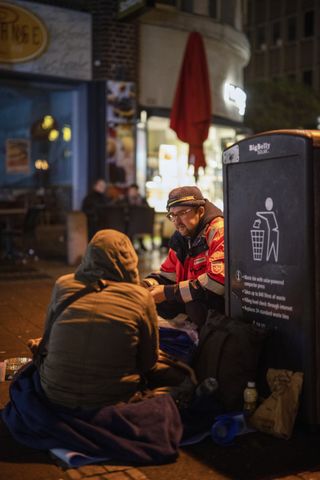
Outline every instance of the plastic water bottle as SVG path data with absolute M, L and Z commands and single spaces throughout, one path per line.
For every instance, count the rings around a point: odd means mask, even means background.
M 246 416 L 248 416 L 252 415 L 255 410 L 257 406 L 258 393 L 257 392 L 255 382 L 251 381 L 248 381 L 247 386 L 244 391 L 243 396 L 244 400 L 243 411 Z

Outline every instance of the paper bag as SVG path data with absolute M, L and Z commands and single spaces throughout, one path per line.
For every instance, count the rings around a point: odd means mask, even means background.
M 271 394 L 256 410 L 250 419 L 250 425 L 258 430 L 281 438 L 288 439 L 291 437 L 299 405 L 299 398 L 302 387 L 303 379 L 303 372 L 294 372 L 287 370 L 268 369 L 267 374 L 267 381 L 270 388 Z

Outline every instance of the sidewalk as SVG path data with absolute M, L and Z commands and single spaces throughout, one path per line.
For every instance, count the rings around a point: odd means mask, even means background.
M 279 440 L 269 436 L 257 433 L 237 437 L 233 445 L 226 447 L 219 447 L 209 438 L 198 444 L 182 449 L 177 462 L 168 465 L 145 467 L 106 464 L 89 466 L 78 469 L 67 469 L 47 453 L 27 448 L 16 443 L 10 436 L 2 422 L 0 426 L 0 480 L 76 480 L 80 479 L 129 480 L 220 480 L 227 479 L 248 480 L 253 479 L 320 480 L 320 433 L 296 432 L 290 441 Z M 29 338 L 41 335 L 43 322 L 53 283 L 57 276 L 74 270 L 58 262 L 38 262 L 31 271 L 14 272 L 0 275 L 0 361 L 12 357 L 30 355 L 25 343 Z M 141 258 L 140 267 L 143 274 L 151 270 L 159 260 L 157 253 L 149 252 Z M 8 400 L 9 381 L 0 383 L 0 410 Z

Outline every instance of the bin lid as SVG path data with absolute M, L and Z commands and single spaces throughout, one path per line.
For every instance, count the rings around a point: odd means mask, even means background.
M 260 136 L 272 135 L 276 134 L 283 135 L 304 136 L 303 137 L 311 138 L 313 143 L 314 148 L 320 148 L 320 130 L 316 130 L 294 129 L 281 129 L 279 130 L 264 131 L 256 134 L 251 137 L 252 138 Z

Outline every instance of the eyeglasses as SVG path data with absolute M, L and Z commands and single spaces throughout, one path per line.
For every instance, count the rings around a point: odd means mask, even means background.
M 166 215 L 167 218 L 172 222 L 176 221 L 177 218 L 184 219 L 187 215 L 189 212 L 193 210 L 193 208 L 189 208 L 187 209 L 186 209 L 176 213 L 176 214 L 171 212 Z

